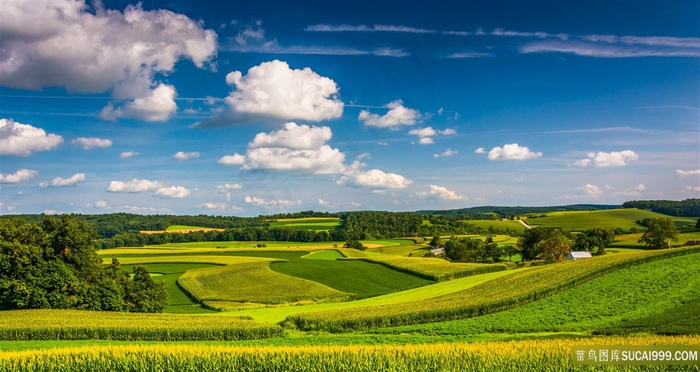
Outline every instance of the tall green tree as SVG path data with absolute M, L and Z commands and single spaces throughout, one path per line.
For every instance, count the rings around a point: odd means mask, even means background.
M 536 227 L 530 229 L 526 229 L 518 240 L 517 245 L 522 255 L 522 259 L 525 261 L 534 259 L 542 253 L 542 247 L 537 245 L 538 243 L 549 238 L 555 230 Z
M 613 230 L 607 228 L 600 227 L 592 229 L 576 235 L 572 249 L 575 251 L 587 251 L 594 255 L 602 255 L 606 253 L 604 249 L 614 242 L 615 234 Z
M 663 218 L 652 218 L 647 220 L 647 229 L 637 243 L 644 243 L 647 247 L 657 249 L 666 248 L 670 248 L 670 241 L 678 241 L 678 232 L 672 219 L 667 217 Z
M 537 243 L 536 245 L 541 252 L 541 258 L 547 261 L 558 262 L 566 260 L 567 254 L 571 251 L 572 243 L 570 238 L 564 233 L 558 230 L 552 232 L 549 237 Z

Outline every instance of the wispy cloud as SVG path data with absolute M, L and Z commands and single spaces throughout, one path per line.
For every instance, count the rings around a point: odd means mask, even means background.
M 554 41 L 549 40 L 533 42 L 524 45 L 519 49 L 523 53 L 546 53 L 550 52 L 567 53 L 590 57 L 609 58 L 655 57 L 700 57 L 700 47 L 683 47 L 661 46 L 645 44 L 632 45 L 617 43 L 612 44 L 581 41 Z
M 371 26 L 363 25 L 351 25 L 343 24 L 339 25 L 321 24 L 309 25 L 303 30 L 314 32 L 392 32 L 405 33 L 428 34 L 441 32 L 436 30 L 411 27 L 410 26 L 390 25 L 375 25 Z
M 494 55 L 490 53 L 470 52 L 462 52 L 460 53 L 454 53 L 446 55 L 444 58 L 449 59 L 461 59 L 478 58 L 491 57 Z

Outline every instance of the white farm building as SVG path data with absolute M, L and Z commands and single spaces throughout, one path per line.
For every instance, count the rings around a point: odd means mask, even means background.
M 580 259 L 591 258 L 592 257 L 590 253 L 586 251 L 573 251 L 568 254 L 567 255 L 567 260 L 576 260 Z

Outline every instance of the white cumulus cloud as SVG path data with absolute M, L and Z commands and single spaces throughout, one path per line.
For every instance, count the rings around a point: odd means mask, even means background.
M 430 185 L 430 190 L 425 192 L 418 192 L 417 195 L 424 198 L 436 197 L 443 200 L 462 200 L 466 198 L 458 194 L 454 191 L 441 186 L 435 185 Z
M 111 102 L 99 113 L 101 118 L 107 120 L 115 120 L 119 118 L 134 118 L 152 122 L 159 121 L 165 121 L 171 118 L 177 111 L 177 105 L 175 101 L 176 93 L 175 87 L 171 85 L 160 84 L 154 89 L 145 93 L 145 96 L 138 98 L 119 107 L 115 107 Z
M 638 160 L 639 156 L 632 150 L 626 150 L 618 152 L 591 152 L 587 154 L 588 158 L 579 160 L 574 163 L 574 165 L 583 167 L 593 165 L 596 167 L 615 167 L 626 166 L 629 162 Z
M 226 204 L 224 203 L 219 203 L 209 202 L 205 202 L 207 203 L 200 204 L 199 207 L 202 208 L 213 210 L 219 209 L 217 210 L 222 210 L 226 209 Z
M 201 155 L 199 152 L 187 152 L 179 151 L 173 155 L 172 158 L 176 160 L 182 161 L 191 159 L 192 158 L 197 158 Z
M 84 137 L 80 137 L 70 142 L 75 145 L 79 146 L 85 150 L 90 150 L 94 148 L 106 148 L 112 146 L 113 142 L 109 139 L 91 138 Z
M 337 149 L 332 148 L 325 143 L 332 137 L 331 129 L 325 126 L 321 127 L 300 125 L 289 121 L 281 130 L 265 133 L 259 133 L 249 144 L 242 169 L 249 170 L 257 169 L 264 170 L 291 171 L 303 171 L 318 174 L 332 174 L 339 173 L 343 168 L 343 163 L 346 156 Z
M 86 179 L 86 175 L 83 173 L 77 173 L 66 179 L 59 177 L 54 178 L 51 182 L 44 182 L 40 183 L 39 187 L 61 187 L 72 186 L 78 183 L 82 182 Z
M 223 193 L 227 192 L 231 190 L 235 190 L 243 188 L 241 187 L 243 186 L 237 183 L 231 184 L 226 184 L 228 183 L 221 185 L 219 185 L 216 187 L 219 192 Z
M 38 175 L 39 174 L 36 170 L 24 169 L 18 169 L 15 173 L 9 174 L 4 174 L 0 173 L 0 183 L 16 183 L 28 180 Z
M 542 152 L 534 152 L 527 147 L 521 146 L 516 143 L 511 144 L 507 144 L 502 147 L 493 147 L 488 153 L 488 160 L 528 160 L 543 156 Z M 475 152 L 480 153 L 486 151 L 480 148 Z
M 241 165 L 245 163 L 246 159 L 246 157 L 237 153 L 232 154 L 234 155 L 228 155 L 224 156 L 217 161 L 218 164 L 225 165 Z
M 368 171 L 360 171 L 358 170 L 350 172 L 342 177 L 339 181 L 340 184 L 350 183 L 357 186 L 384 189 L 402 189 L 407 187 L 414 182 L 401 175 L 394 173 L 387 173 L 378 169 L 372 169 Z
M 138 193 L 140 192 L 151 191 L 164 187 L 163 183 L 159 181 L 154 181 L 143 179 L 138 179 L 134 178 L 134 179 L 125 182 L 121 181 L 111 181 L 106 191 L 115 192 Z
M 0 155 L 28 156 L 35 151 L 45 151 L 54 149 L 63 143 L 63 139 L 60 135 L 52 134 L 48 134 L 42 129 L 28 124 L 24 124 L 8 119 L 3 119 L 0 119 Z
M 417 110 L 405 107 L 402 100 L 395 100 L 384 106 L 390 110 L 384 115 L 373 114 L 366 110 L 362 110 L 359 114 L 358 119 L 363 122 L 365 126 L 369 126 L 385 128 L 394 128 L 403 125 L 413 125 L 419 122 L 422 118 L 421 113 Z
M 113 118 L 124 116 L 154 121 L 167 119 L 173 113 L 174 101 L 167 99 L 172 87 L 155 82 L 155 75 L 172 73 L 178 60 L 189 59 L 198 67 L 205 68 L 216 54 L 217 36 L 214 31 L 204 29 L 200 23 L 180 14 L 165 10 L 144 11 L 140 4 L 127 6 L 124 11 L 105 9 L 100 1 L 89 5 L 83 0 L 54 2 L 50 1 L 31 2 L 30 1 L 4 1 L 0 9 L 0 35 L 0 50 L 4 51 L 0 66 L 0 85 L 22 89 L 38 89 L 55 86 L 63 87 L 70 91 L 91 93 L 110 92 L 117 105 L 124 104 L 115 108 L 112 102 L 107 107 L 103 115 Z
M 226 82 L 235 89 L 225 99 L 227 109 L 217 116 L 196 124 L 196 126 L 222 126 L 266 118 L 289 120 L 297 119 L 317 122 L 337 118 L 342 116 L 344 105 L 338 95 L 339 89 L 332 79 L 320 75 L 308 67 L 301 69 L 292 69 L 285 61 L 273 60 L 250 68 L 245 75 L 240 71 L 233 71 L 226 76 Z
M 171 186 L 167 187 L 161 187 L 155 190 L 154 195 L 163 198 L 184 198 L 190 195 L 191 191 L 184 187 L 180 186 Z
M 575 190 L 582 192 L 591 197 L 599 197 L 603 195 L 604 193 L 602 189 L 598 186 L 591 184 L 587 184 L 585 185 L 580 187 Z

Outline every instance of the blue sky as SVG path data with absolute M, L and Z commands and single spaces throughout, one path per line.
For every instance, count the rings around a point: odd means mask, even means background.
M 0 213 L 97 213 L 120 212 L 175 214 L 255 215 L 304 210 L 328 211 L 449 209 L 485 205 L 617 204 L 634 199 L 682 199 L 700 196 L 700 3 L 696 1 L 570 1 L 418 2 L 354 1 L 332 6 L 327 2 L 238 2 L 226 5 L 184 1 L 104 1 L 100 3 L 9 0 L 0 7 L 0 203 Z

